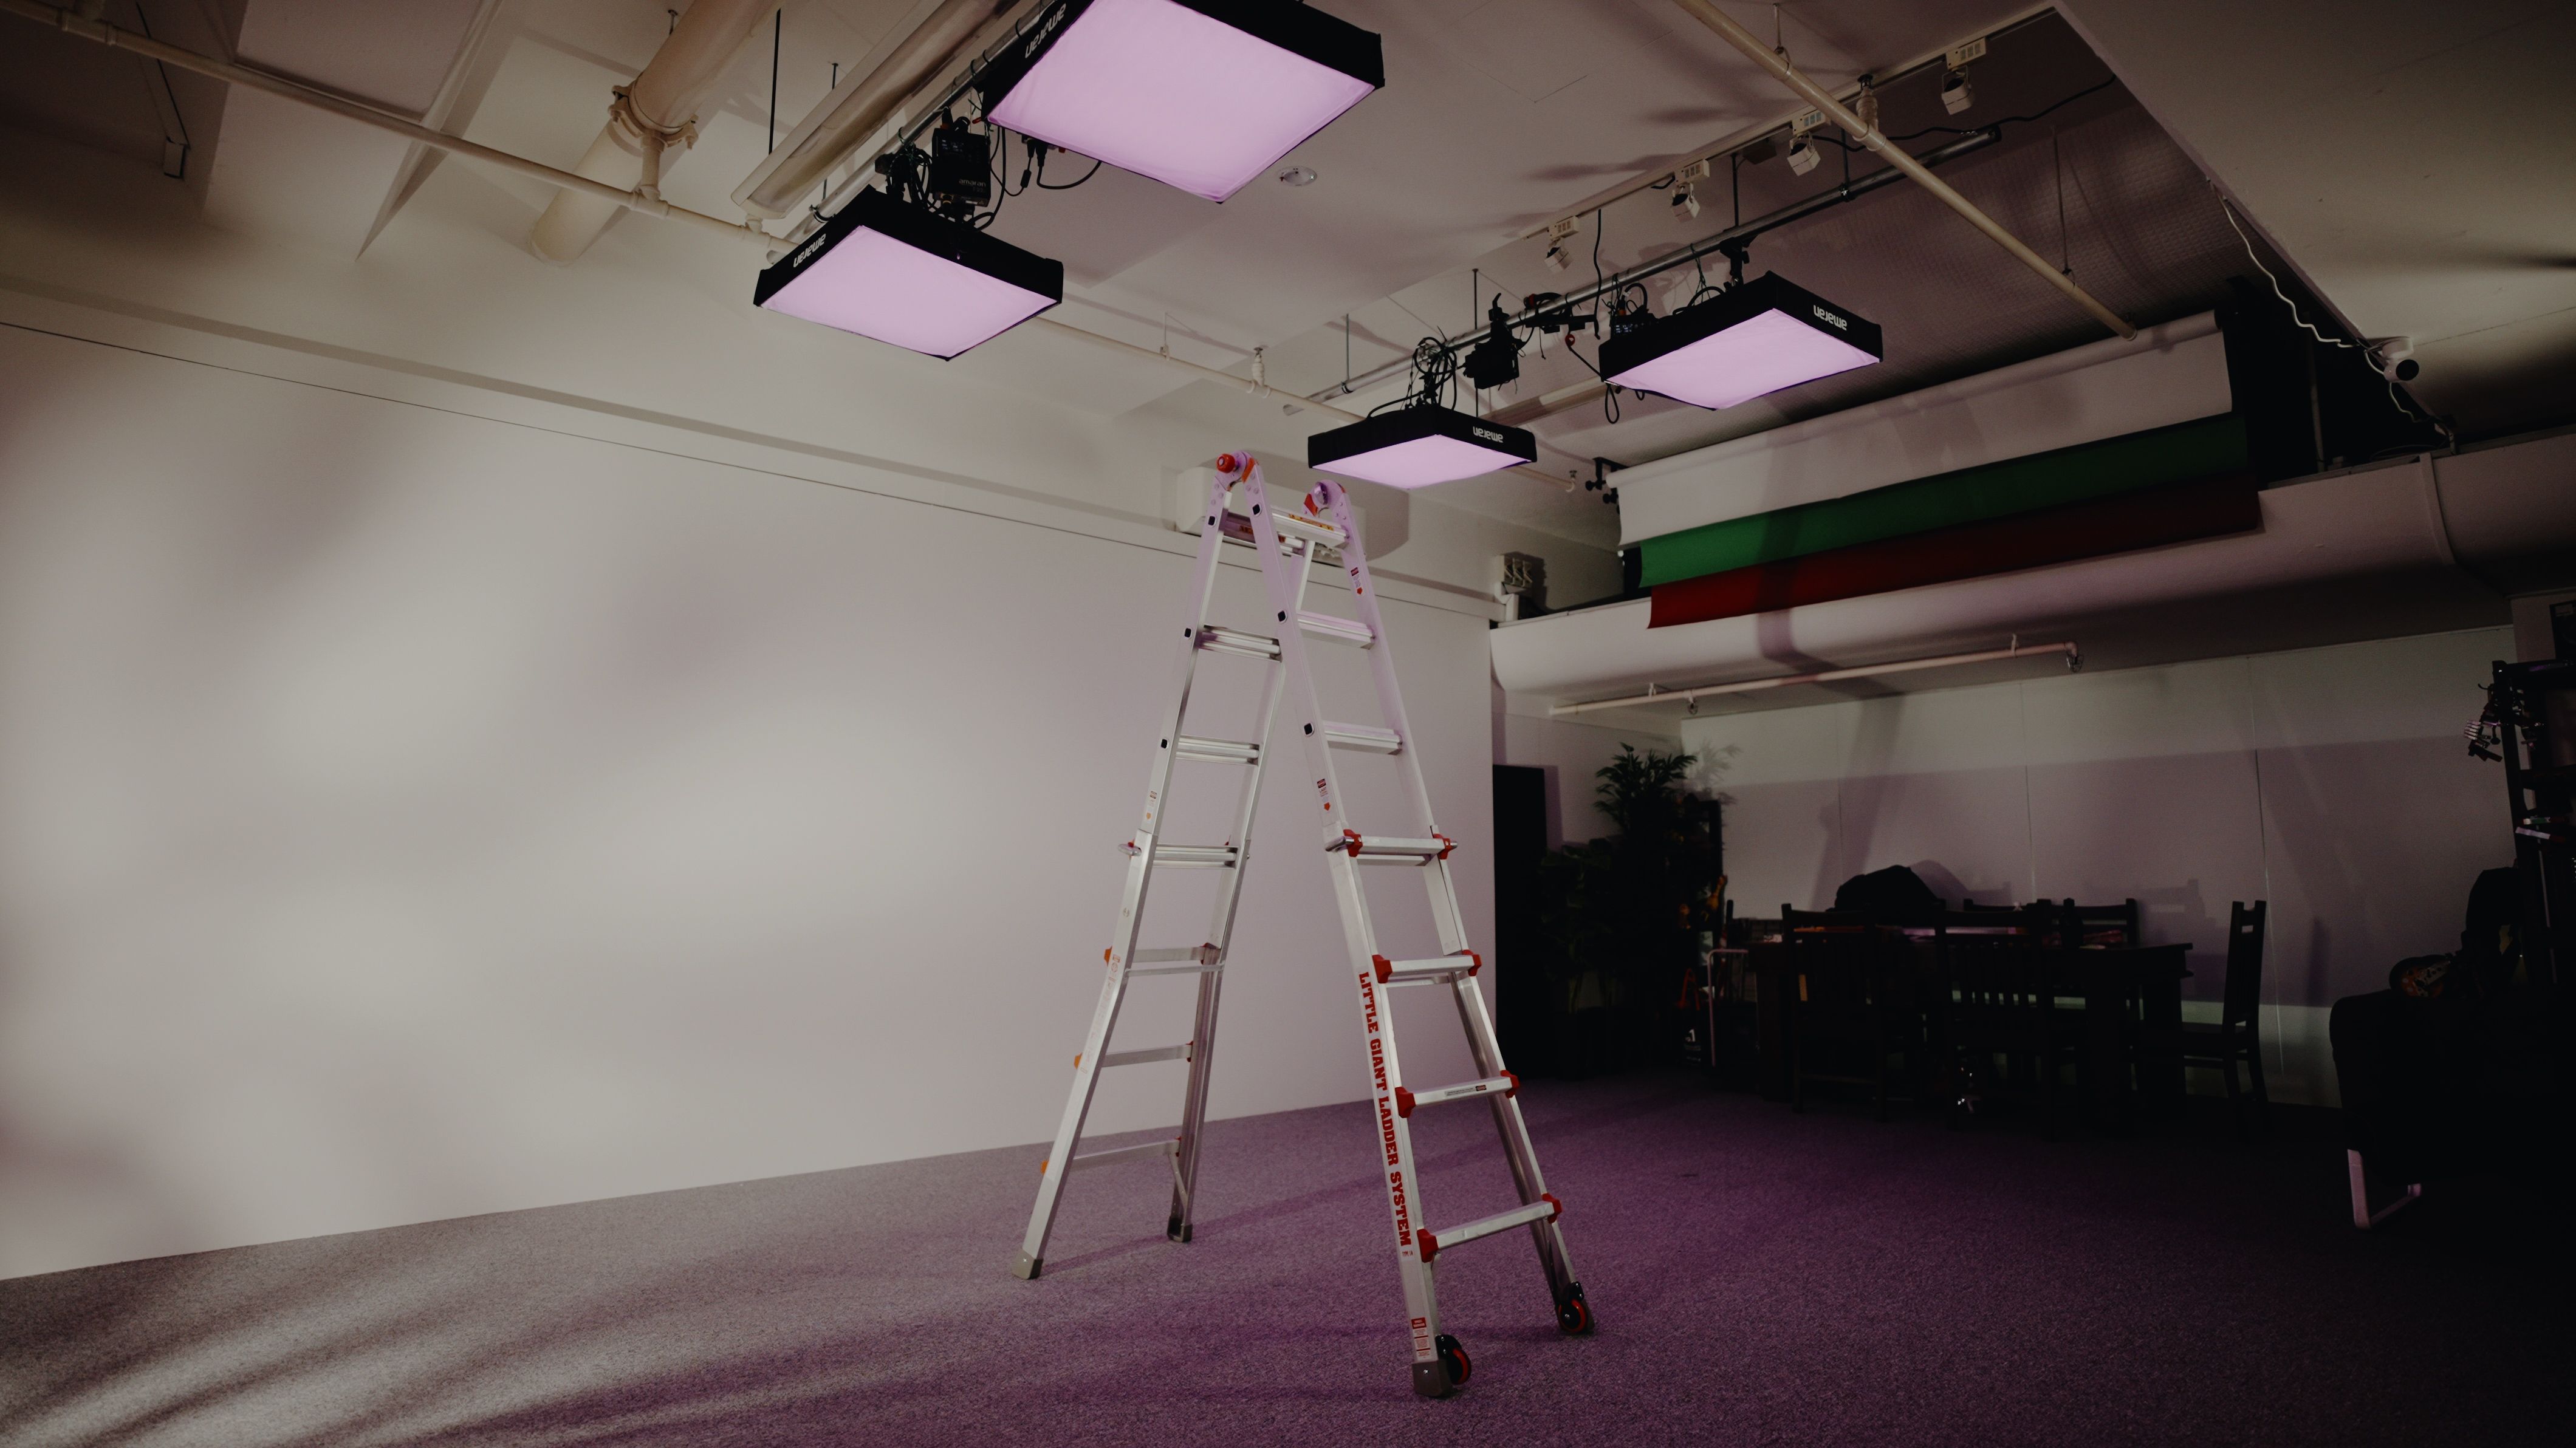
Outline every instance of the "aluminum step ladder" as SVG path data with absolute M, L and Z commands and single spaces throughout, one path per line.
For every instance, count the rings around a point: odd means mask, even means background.
M 1075 1170 L 1137 1160 L 1168 1161 L 1173 1183 L 1166 1236 L 1189 1241 L 1220 992 L 1274 715 L 1288 696 L 1318 800 L 1319 844 L 1343 922 L 1372 1078 L 1417 1393 L 1444 1398 L 1467 1380 L 1473 1365 L 1455 1338 L 1441 1330 L 1434 1283 L 1439 1253 L 1525 1227 L 1536 1248 L 1562 1332 L 1587 1334 L 1594 1323 L 1560 1230 L 1561 1204 L 1547 1190 L 1486 1005 L 1474 981 L 1483 963 L 1467 942 L 1448 862 L 1455 844 L 1438 831 L 1405 714 L 1371 576 L 1342 487 L 1328 478 L 1284 509 L 1272 507 L 1259 466 L 1246 454 L 1225 454 L 1216 464 L 1177 661 L 1177 683 L 1150 774 L 1102 987 L 1014 1270 L 1020 1278 L 1038 1277 L 1065 1180 Z M 1417 1109 L 1481 1099 L 1492 1114 L 1521 1206 L 1446 1229 L 1428 1229 L 1409 1120 Z M 1188 1063 L 1178 1132 L 1143 1144 L 1080 1153 L 1083 1128 L 1102 1069 L 1162 1061 Z M 1477 1078 L 1422 1090 L 1405 1085 L 1386 993 L 1420 985 L 1448 992 L 1459 1011 Z M 1427 960 L 1392 960 L 1380 952 L 1358 872 L 1363 865 L 1417 869 L 1423 878 L 1441 953 Z M 1217 846 L 1168 843 L 1160 838 L 1178 758 L 1240 768 L 1232 837 Z M 1185 733 L 1200 660 L 1212 654 L 1252 660 L 1263 672 L 1254 738 L 1241 742 Z M 1156 870 L 1209 867 L 1223 872 L 1205 941 L 1195 945 L 1139 949 L 1144 907 Z M 1131 981 L 1168 974 L 1197 977 L 1197 1008 L 1189 1040 L 1176 1045 L 1113 1052 L 1108 1047 Z M 1336 749 L 1392 755 L 1402 782 L 1405 836 L 1363 833 L 1345 808 L 1333 760 Z M 1310 641 L 1366 651 L 1384 724 L 1334 723 L 1323 717 L 1308 656 Z M 1250 545 L 1262 566 L 1274 632 L 1231 629 L 1207 621 L 1220 555 L 1227 544 Z M 1338 568 L 1356 604 L 1356 618 L 1305 610 L 1306 591 L 1318 564 Z

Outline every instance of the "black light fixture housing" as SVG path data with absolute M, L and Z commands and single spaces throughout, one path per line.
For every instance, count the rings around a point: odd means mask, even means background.
M 1535 438 L 1528 430 L 1499 424 L 1436 404 L 1420 403 L 1377 414 L 1308 438 L 1308 465 L 1317 470 L 1408 489 L 1533 463 L 1536 458 Z
M 1599 349 L 1599 369 L 1609 383 L 1714 409 L 1730 407 L 1759 396 L 1880 361 L 1884 357 L 1881 328 L 1771 273 L 1733 285 L 1709 299 L 1623 331 L 1616 327 Z
M 1063 266 L 917 204 L 876 190 L 862 190 L 817 232 L 760 274 L 755 289 L 755 305 L 942 358 L 951 358 L 1063 300 Z
M 998 125 L 1212 200 L 1223 201 L 1385 82 L 1380 37 L 1320 10 L 1291 0 L 1059 0 L 977 77 L 987 118 Z

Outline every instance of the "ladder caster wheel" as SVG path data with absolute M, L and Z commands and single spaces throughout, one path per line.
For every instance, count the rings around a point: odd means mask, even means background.
M 1567 1335 L 1587 1335 L 1594 1329 L 1594 1320 L 1584 1296 L 1581 1284 L 1571 1284 L 1560 1299 L 1557 1310 L 1557 1318 L 1561 1331 Z
M 1455 1336 L 1440 1334 L 1435 1341 L 1437 1355 L 1452 1387 L 1465 1385 L 1472 1373 L 1472 1361 Z

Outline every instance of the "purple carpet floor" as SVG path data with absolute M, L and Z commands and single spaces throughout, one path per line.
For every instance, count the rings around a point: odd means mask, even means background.
M 980 1153 L 0 1281 L 0 1443 L 153 1445 L 1420 1444 L 2564 1444 L 2576 1419 L 2562 1210 L 2477 1184 L 2439 1190 L 2371 1235 L 2348 1225 L 2340 1153 L 2318 1121 L 2266 1148 L 2238 1145 L 2220 1118 L 2167 1126 L 2136 1140 L 2046 1140 L 2009 1120 L 1954 1133 L 1929 1116 L 1879 1123 L 1853 1107 L 1805 1113 L 1676 1078 L 1533 1084 L 1523 1095 L 1600 1330 L 1561 1338 L 1527 1236 L 1513 1233 L 1442 1254 L 1444 1324 L 1474 1355 L 1470 1387 L 1444 1403 L 1411 1395 L 1387 1218 L 1362 1105 L 1215 1124 L 1194 1244 L 1163 1241 L 1164 1180 L 1147 1164 L 1074 1179 L 1042 1279 L 1007 1275 L 1036 1178 L 1037 1148 Z M 1509 1201 L 1483 1110 L 1461 1105 L 1417 1116 L 1432 1223 L 1462 1221 Z

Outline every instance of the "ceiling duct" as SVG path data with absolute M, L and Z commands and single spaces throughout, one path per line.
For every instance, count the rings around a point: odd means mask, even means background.
M 666 41 L 631 84 L 614 90 L 609 120 L 575 169 L 581 175 L 623 190 L 658 185 L 662 153 L 673 144 L 684 147 L 695 139 L 696 108 L 745 40 L 754 24 L 769 14 L 772 0 L 697 0 L 677 20 Z M 586 252 L 621 208 L 595 196 L 566 191 L 558 193 L 531 230 L 530 247 L 541 259 L 566 264 Z

